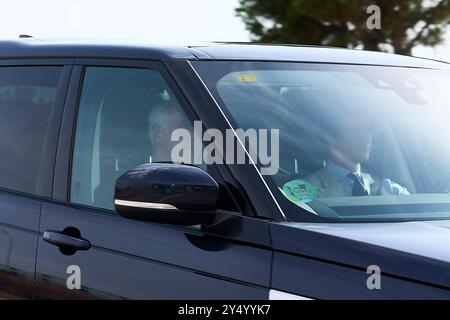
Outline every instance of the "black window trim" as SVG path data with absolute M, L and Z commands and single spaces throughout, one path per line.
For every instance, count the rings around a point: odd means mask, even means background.
M 75 59 L 67 93 L 59 134 L 51 202 L 90 212 L 94 214 L 105 214 L 113 218 L 117 218 L 116 214 L 112 215 L 112 211 L 105 209 L 73 203 L 70 202 L 70 185 L 73 151 L 79 102 L 82 90 L 85 68 L 89 66 L 124 67 L 146 68 L 160 71 L 163 78 L 171 87 L 186 112 L 203 121 L 210 127 L 209 117 L 215 118 L 212 111 L 206 122 L 200 115 L 204 115 L 205 109 L 197 99 L 191 100 L 192 92 L 186 93 L 179 82 L 179 78 L 174 75 L 169 66 L 174 63 L 179 63 L 174 61 L 147 60 L 101 59 Z M 245 212 L 239 213 L 219 210 L 215 222 L 211 225 L 199 230 L 189 227 L 164 225 L 166 227 L 200 237 L 209 235 L 269 248 L 271 247 L 271 242 L 269 230 L 269 221 L 267 217 L 270 213 L 270 203 L 264 206 L 267 215 L 258 216 L 249 198 L 244 198 L 245 204 L 252 213 Z M 234 173 L 225 166 L 214 166 L 223 181 L 232 183 L 235 188 L 242 188 Z M 188 83 L 196 80 L 191 78 Z M 187 75 L 192 76 L 187 69 Z M 243 232 L 250 229 L 252 232 Z M 202 106 L 201 111 L 197 109 Z
M 209 127 L 216 128 L 223 132 L 230 128 L 227 123 L 227 120 L 204 84 L 196 73 L 189 61 L 171 61 L 166 63 L 167 68 L 180 87 L 180 90 L 186 94 L 186 98 L 191 104 L 198 107 L 196 110 L 199 118 Z M 234 179 L 234 185 L 241 194 L 241 196 L 245 201 L 251 207 L 246 215 L 269 220 L 280 221 L 286 221 L 286 217 L 282 215 L 277 206 L 275 201 L 271 198 L 269 191 L 261 181 L 261 175 L 252 164 L 243 164 L 241 165 L 227 165 L 217 166 L 217 168 L 226 170 L 229 175 Z
M 38 66 L 47 67 L 61 67 L 61 72 L 54 103 L 52 107 L 48 122 L 47 130 L 43 144 L 43 149 L 41 157 L 41 165 L 37 174 L 36 188 L 34 193 L 28 193 L 10 188 L 0 187 L 1 191 L 27 196 L 34 198 L 47 199 L 51 198 L 52 192 L 54 169 L 56 159 L 57 147 L 57 143 L 60 129 L 60 125 L 63 112 L 65 99 L 72 70 L 72 64 L 73 60 L 69 59 L 0 59 L 0 68 L 5 67 L 34 67 Z
M 70 81 L 68 95 L 65 104 L 63 118 L 61 126 L 53 184 L 52 199 L 57 202 L 69 204 L 73 206 L 109 212 L 110 210 L 74 203 L 70 201 L 70 194 L 73 156 L 79 105 L 83 85 L 85 70 L 89 67 L 111 67 L 138 68 L 158 71 L 171 88 L 176 96 L 186 114 L 191 118 L 200 119 L 197 112 L 188 101 L 174 80 L 166 69 L 164 63 L 161 61 L 146 60 L 142 61 L 119 59 L 75 59 L 72 75 Z M 226 181 L 222 172 L 216 165 L 214 169 L 218 173 L 222 181 Z M 239 207 L 241 212 L 234 213 L 240 215 L 243 209 Z M 238 201 L 234 200 L 238 207 Z

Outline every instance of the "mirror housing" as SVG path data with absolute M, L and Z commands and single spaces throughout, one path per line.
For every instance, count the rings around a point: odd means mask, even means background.
M 116 180 L 114 203 L 117 211 L 120 215 L 130 219 L 142 220 L 150 222 L 181 225 L 188 225 L 207 224 L 212 222 L 215 216 L 216 204 L 219 192 L 219 187 L 216 181 L 203 169 L 190 165 L 167 163 L 150 163 L 138 166 L 126 172 Z

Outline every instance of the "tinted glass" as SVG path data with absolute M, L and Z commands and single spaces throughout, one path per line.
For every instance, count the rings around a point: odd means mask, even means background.
M 34 193 L 38 177 L 43 154 L 42 152 L 50 115 L 55 98 L 59 79 L 61 71 L 61 67 L 0 67 L 0 187 L 27 193 Z
M 347 221 L 361 222 L 370 221 L 402 221 L 444 219 L 450 219 L 450 149 L 448 120 L 450 116 L 450 76 L 449 71 L 393 67 L 259 62 L 193 62 L 194 66 L 210 90 L 237 128 L 278 130 L 279 136 L 275 150 L 279 151 L 278 170 L 264 177 L 285 212 L 292 220 Z
M 91 67 L 86 69 L 79 109 L 73 161 L 71 187 L 71 202 L 107 209 L 114 209 L 113 198 L 115 183 L 116 179 L 126 171 L 144 163 L 164 161 L 171 161 L 171 152 L 172 146 L 171 135 L 174 130 L 180 128 L 190 129 L 190 122 L 168 85 L 158 71 L 144 69 L 97 67 Z

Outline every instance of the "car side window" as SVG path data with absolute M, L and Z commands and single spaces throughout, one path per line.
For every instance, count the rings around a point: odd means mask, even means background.
M 55 100 L 62 67 L 34 66 L 18 67 L 8 67 L 0 67 L 0 187 L 30 194 L 36 194 L 36 187 L 42 160 L 44 143 L 51 111 Z
M 113 193 L 116 179 L 126 171 L 143 163 L 162 161 L 170 161 L 170 131 L 172 127 L 183 126 L 189 124 L 187 117 L 159 72 L 146 69 L 111 67 L 90 67 L 86 69 L 79 108 L 72 169 L 71 192 L 71 202 L 107 209 L 113 209 Z
M 85 72 L 78 113 L 72 167 L 70 202 L 105 209 L 114 210 L 113 198 L 116 179 L 125 172 L 141 164 L 152 162 L 170 162 L 172 149 L 177 142 L 171 141 L 172 132 L 177 129 L 186 129 L 193 133 L 193 124 L 167 83 L 158 71 L 147 69 L 115 67 L 88 67 Z

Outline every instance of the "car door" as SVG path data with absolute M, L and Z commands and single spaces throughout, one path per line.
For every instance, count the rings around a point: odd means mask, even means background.
M 41 203 L 45 197 L 49 197 L 51 193 L 52 173 L 56 150 L 56 142 L 62 110 L 62 105 L 71 67 L 64 67 L 64 61 L 35 61 L 27 60 L 15 61 L 0 61 L 0 299 L 29 299 L 33 297 L 37 243 Z
M 237 200 L 230 190 L 233 186 L 232 178 L 213 166 L 204 167 L 220 184 L 219 208 L 215 221 L 208 227 L 186 227 L 148 223 L 126 219 L 118 215 L 114 210 L 113 197 L 115 179 L 127 170 L 137 165 L 157 160 L 156 135 L 170 125 L 161 116 L 149 111 L 162 104 L 175 108 L 191 121 L 195 119 L 194 113 L 161 62 L 77 60 L 66 104 L 59 143 L 52 201 L 46 201 L 42 206 L 36 269 L 38 298 L 79 298 L 184 299 L 263 299 L 269 297 L 271 255 L 268 220 L 242 215 L 243 200 Z M 76 82 L 76 74 L 82 80 Z

